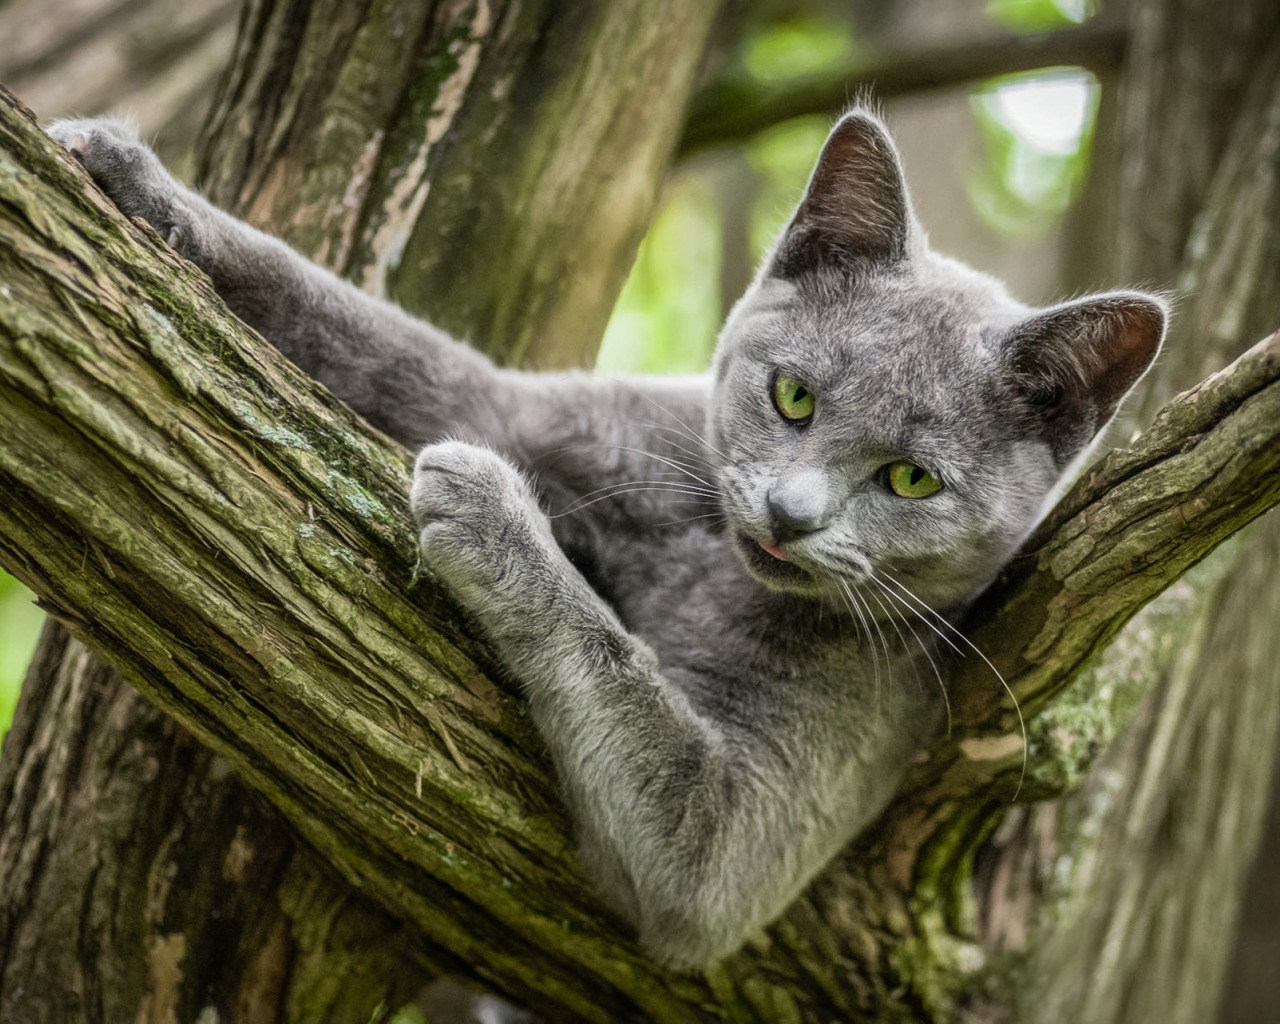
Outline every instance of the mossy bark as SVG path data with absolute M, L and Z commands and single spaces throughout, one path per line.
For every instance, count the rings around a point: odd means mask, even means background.
M 50 624 L 42 641 L 0 771 L 0 863 L 6 865 L 0 900 L 0 1018 L 28 1022 L 210 1020 L 244 1022 L 377 1020 L 412 997 L 427 974 L 427 949 L 400 924 L 338 878 L 256 794 L 230 776 L 225 762 L 145 701 L 60 626 Z
M 0 256 L 8 289 L 0 303 L 0 369 L 6 396 L 0 462 L 7 502 L 0 520 L 4 559 L 85 640 L 264 794 L 345 880 L 407 926 L 418 956 L 436 966 L 467 964 L 487 982 L 559 1020 L 690 1020 L 702 1014 L 729 1020 L 945 1019 L 986 993 L 997 1007 L 994 966 L 978 935 L 984 906 L 972 897 L 973 858 L 995 828 L 1015 785 L 1022 759 L 1012 713 L 981 694 L 996 691 L 990 679 L 965 687 L 952 736 L 941 740 L 876 832 L 818 882 L 776 928 L 706 976 L 673 976 L 644 959 L 579 879 L 551 783 L 517 699 L 492 680 L 486 654 L 461 631 L 447 597 L 414 575 L 412 530 L 403 511 L 407 454 L 368 429 L 225 313 L 201 277 L 120 217 L 11 109 L 5 109 L 0 157 Z M 1014 576 L 983 614 L 998 622 L 1053 624 L 1056 647 L 1038 656 L 1026 646 L 1031 629 L 1007 627 L 989 649 L 996 664 L 1032 666 L 1011 682 L 1042 715 L 1062 701 L 1050 698 L 1119 624 L 1207 548 L 1273 503 L 1280 364 L 1272 338 L 1234 371 L 1187 397 L 1130 454 L 1117 456 L 1085 484 L 1043 541 L 1032 572 Z M 1192 472 L 1207 480 L 1233 475 L 1252 502 L 1235 510 L 1221 499 L 1153 518 L 1147 512 Z M 1088 543 L 1114 566 L 1148 565 L 1140 586 L 1115 586 L 1062 555 Z M 1063 781 L 1037 766 L 1027 796 L 1056 793 Z M 1087 617 L 1054 614 L 1079 596 L 1081 579 L 1092 588 Z M 33 928 L 21 904 L 6 903 L 5 929 Z M 6 809 L 24 780 L 6 768 Z
M 461 967 L 555 1020 L 687 1020 L 1203 1019 L 1211 1006 L 1275 741 L 1278 683 L 1270 639 L 1280 568 L 1272 522 L 1197 567 L 1121 631 L 1124 620 L 1217 542 L 1275 501 L 1276 340 L 1259 347 L 1232 375 L 1187 397 L 1137 446 L 1092 472 L 974 618 L 975 636 L 1023 700 L 1032 748 L 1024 782 L 1017 715 L 976 659 L 962 667 L 955 727 L 914 773 L 880 827 L 818 881 L 779 925 L 706 977 L 672 977 L 643 960 L 578 879 L 553 790 L 517 700 L 489 678 L 487 656 L 459 628 L 446 598 L 413 577 L 411 534 L 401 512 L 405 454 L 369 432 L 227 317 L 191 272 L 82 194 L 83 182 L 8 111 L 0 167 L 0 366 L 4 367 L 1 554 L 68 625 L 199 737 L 199 743 L 98 675 L 64 638 L 49 642 L 0 768 L 0 1016 L 26 1020 L 192 1019 L 212 1005 L 224 1020 L 352 1020 L 388 1010 L 432 970 Z M 1145 5 L 1124 112 L 1137 128 L 1125 190 L 1130 276 L 1194 286 L 1153 395 L 1188 386 L 1276 322 L 1275 18 L 1265 3 L 1239 4 L 1199 25 L 1175 3 Z M 222 195 L 288 225 L 290 198 L 338 233 L 296 240 L 352 255 L 385 222 L 363 207 L 355 227 L 304 189 L 307 145 L 328 146 L 343 171 L 323 187 L 370 189 L 360 155 L 370 138 L 351 128 L 339 99 L 310 120 L 294 110 L 325 79 L 316 68 L 359 68 L 358 32 L 344 36 L 327 23 L 350 8 L 317 8 L 304 30 L 334 46 L 280 51 L 301 7 L 256 6 L 245 23 L 265 55 L 252 103 L 233 87 L 222 100 L 224 138 L 249 130 L 254 106 L 273 96 L 281 112 L 254 159 L 303 162 Z M 1214 103 L 1165 67 L 1212 67 Z M 221 752 L 279 811 L 232 782 L 204 744 Z M 455 164 L 426 146 L 424 173 Z M 216 189 L 235 179 L 213 162 L 206 170 Z
M 1064 800 L 1010 816 L 989 856 L 995 942 L 1024 956 L 1020 1020 L 1039 1022 L 1162 1020 L 1189 1024 L 1215 1018 L 1248 874 L 1266 813 L 1280 725 L 1280 653 L 1273 628 L 1280 609 L 1280 525 L 1272 515 L 1205 561 L 1128 626 L 1056 706 L 1057 734 L 1082 753 L 1077 793 Z M 1269 3 L 1241 2 L 1211 9 L 1193 3 L 1144 1 L 1131 4 L 1134 33 L 1112 137 L 1105 148 L 1122 156 L 1107 217 L 1097 220 L 1092 277 L 1144 281 L 1168 288 L 1177 296 L 1174 328 L 1160 360 L 1119 433 L 1123 437 L 1177 390 L 1229 364 L 1250 340 L 1280 323 L 1280 121 L 1280 11 Z M 1180 496 L 1189 505 L 1210 500 L 1208 482 Z M 1236 984 L 1269 986 L 1274 1002 L 1274 971 Z

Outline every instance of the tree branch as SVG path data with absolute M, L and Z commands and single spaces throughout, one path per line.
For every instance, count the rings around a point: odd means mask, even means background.
M 408 454 L 372 430 L 230 316 L 200 274 L 119 214 L 11 103 L 0 104 L 0 401 L 0 559 L 84 640 L 122 669 L 147 696 L 229 759 L 347 879 L 419 929 L 441 954 L 481 964 L 489 982 L 533 1004 L 559 1008 L 557 1019 L 614 1020 L 633 1012 L 655 1021 L 688 1019 L 695 1009 L 744 1020 L 772 1020 L 787 1000 L 799 1019 L 821 1019 L 864 1003 L 826 951 L 913 932 L 915 923 L 808 919 L 808 903 L 774 931 L 775 944 L 755 947 L 703 979 L 672 975 L 649 963 L 589 895 L 576 870 L 551 781 L 519 702 L 493 678 L 487 654 L 467 633 L 448 598 L 414 573 L 413 529 L 404 510 Z M 1016 684 L 1025 696 L 1049 695 L 1079 663 L 1059 652 L 1086 652 L 1211 545 L 1275 502 L 1280 360 L 1274 338 L 1173 407 L 1141 446 L 1109 458 L 1067 502 L 1032 559 L 1017 564 L 986 621 L 1050 624 L 1007 634 L 989 647 L 999 664 L 1026 661 L 1037 673 Z M 939 803 L 915 827 L 912 857 L 964 812 Z M 900 967 L 882 963 L 859 983 L 892 1002 Z M 948 774 L 950 796 L 988 784 L 993 773 Z M 1210 484 L 1202 502 L 1180 500 L 1180 487 Z M 1141 585 L 1114 585 L 1115 573 L 1137 566 Z M 956 759 L 935 756 L 926 772 L 936 781 Z M 991 706 L 978 699 L 968 709 L 980 719 Z M 790 941 L 798 921 L 806 926 L 804 942 Z
M 1026 664 L 1014 689 L 1032 707 L 1049 699 L 1070 675 L 1070 669 L 1104 646 L 1130 616 L 1228 538 L 1280 501 L 1280 340 L 1279 331 L 1260 341 L 1232 364 L 1164 405 L 1151 427 L 1128 448 L 1113 451 L 1087 472 L 1044 522 L 1005 581 L 990 593 L 985 607 L 1000 609 L 981 629 L 986 636 L 1030 635 L 1031 617 L 1013 610 L 1027 605 L 1012 599 L 1017 592 L 1041 592 L 1052 578 L 1062 589 L 1046 606 L 1042 628 L 1019 652 Z
M 713 146 L 741 140 L 791 118 L 812 114 L 836 114 L 867 88 L 879 99 L 961 85 L 975 80 L 1060 65 L 1080 66 L 1099 73 L 1119 67 L 1125 53 L 1127 30 L 1098 20 L 1080 27 L 1036 34 L 996 33 L 974 39 L 937 41 L 913 48 L 887 47 L 856 58 L 831 70 L 778 83 L 763 83 L 742 74 L 718 77 L 694 96 L 677 150 L 684 157 Z
M 1133 615 L 1227 539 L 1280 502 L 1280 335 L 1278 331 L 1258 343 L 1231 365 L 1166 404 L 1149 430 L 1127 448 L 1111 451 L 1077 482 L 969 615 L 965 631 L 976 648 L 987 653 L 1029 721 L 1062 691 Z M 995 684 L 990 665 L 980 658 L 965 657 L 952 676 L 957 725 L 907 787 L 921 786 L 931 798 L 976 794 L 999 776 L 1012 788 L 1021 776 L 1022 744 L 1000 741 L 1019 737 L 1019 719 L 1009 692 Z M 1050 785 L 1034 795 L 1058 795 Z

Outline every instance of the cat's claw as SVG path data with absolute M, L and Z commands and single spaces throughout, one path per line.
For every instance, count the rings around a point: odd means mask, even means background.
M 91 152 L 93 139 L 97 138 L 107 144 L 113 143 L 137 146 L 144 149 L 138 141 L 137 133 L 134 126 L 122 120 L 110 118 L 68 118 L 51 122 L 46 129 L 46 133 L 81 161 Z
M 83 132 L 78 132 L 62 141 L 64 148 L 83 165 L 89 145 L 89 136 Z M 54 134 L 56 126 L 50 126 L 50 136 L 57 138 Z
M 126 216 L 142 218 L 152 227 L 176 250 L 189 233 L 180 222 L 185 216 L 180 198 L 184 190 L 172 177 L 152 151 L 138 140 L 136 130 L 130 123 L 109 118 L 59 120 L 52 123 L 46 129 L 48 135 L 66 149 L 85 169 L 96 183 Z

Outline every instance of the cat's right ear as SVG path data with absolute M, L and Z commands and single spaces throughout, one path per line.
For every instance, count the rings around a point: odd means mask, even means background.
M 1114 415 L 1121 401 L 1151 365 L 1161 346 L 1168 318 L 1168 305 L 1158 296 L 1125 290 L 1072 301 L 1044 311 L 1018 325 L 1007 337 L 1005 351 L 1015 385 L 1044 425 L 1046 439 L 1063 465 L 1094 438 Z
M 911 227 L 911 216 L 904 178 L 894 143 L 882 122 L 867 111 L 859 110 L 847 113 L 833 129 L 821 153 L 804 196 L 777 246 L 770 269 L 773 275 L 787 280 L 817 269 L 855 271 L 868 264 L 891 264 L 906 258 Z

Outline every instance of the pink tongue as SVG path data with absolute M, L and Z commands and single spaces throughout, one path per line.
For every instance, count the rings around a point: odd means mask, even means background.
M 775 544 L 769 544 L 762 542 L 758 542 L 761 548 L 777 559 L 785 561 L 789 560 L 788 556 L 784 552 L 781 547 Z

